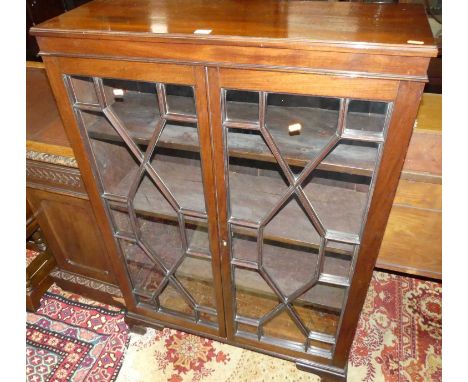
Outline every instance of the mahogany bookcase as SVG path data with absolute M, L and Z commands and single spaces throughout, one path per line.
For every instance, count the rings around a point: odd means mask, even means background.
M 430 59 L 437 53 L 423 7 L 415 5 L 254 1 L 241 4 L 233 0 L 214 2 L 179 0 L 103 1 L 94 1 L 33 28 L 58 106 L 113 267 L 127 307 L 127 322 L 132 326 L 167 326 L 291 360 L 299 367 L 331 379 L 345 380 L 347 359 L 392 204 L 413 127 Z

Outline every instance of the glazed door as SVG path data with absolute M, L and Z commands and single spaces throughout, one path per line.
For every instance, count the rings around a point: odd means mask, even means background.
M 150 64 L 81 59 L 61 59 L 57 61 L 64 87 L 67 92 L 83 145 L 73 146 L 76 151 L 84 150 L 86 158 L 92 158 L 90 164 L 95 181 L 85 178 L 87 188 L 96 187 L 101 199 L 99 210 L 104 213 L 111 227 L 118 258 L 123 261 L 115 266 L 120 275 L 119 282 L 126 282 L 131 292 L 125 296 L 129 310 L 144 317 L 151 317 L 175 326 L 223 336 L 224 324 L 216 232 L 213 186 L 211 182 L 211 153 L 209 141 L 204 75 L 193 67 L 180 65 Z
M 333 359 L 347 301 L 348 290 L 353 280 L 354 266 L 359 255 L 361 240 L 372 195 L 396 90 L 395 82 L 390 82 L 306 74 L 294 74 L 247 70 L 220 69 L 209 74 L 214 144 L 217 149 L 215 159 L 218 191 L 220 235 L 225 244 L 222 254 L 223 277 L 228 337 L 246 345 L 305 359 Z

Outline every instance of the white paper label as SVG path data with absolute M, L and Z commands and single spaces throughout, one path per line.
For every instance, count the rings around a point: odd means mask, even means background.
M 193 32 L 195 34 L 204 34 L 206 35 L 211 34 L 212 30 L 210 29 L 198 29 Z
M 423 41 L 415 40 L 407 40 L 407 43 L 410 44 L 420 45 L 424 45 L 424 42 Z
M 296 132 L 300 132 L 302 128 L 301 124 L 299 123 L 294 123 L 296 124 L 292 124 L 288 126 L 288 129 L 290 133 Z
M 113 95 L 116 96 L 120 97 L 124 96 L 124 90 L 122 89 L 113 89 Z

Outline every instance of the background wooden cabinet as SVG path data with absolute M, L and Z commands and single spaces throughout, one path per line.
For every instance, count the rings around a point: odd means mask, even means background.
M 106 249 L 78 169 L 62 125 L 44 68 L 41 63 L 27 63 L 27 164 L 26 168 L 27 200 L 47 242 L 51 254 L 55 257 L 57 265 L 51 272 L 52 279 L 59 285 L 71 291 L 109 303 L 123 305 L 123 301 Z
M 102 255 L 106 253 L 89 201 L 85 199 L 58 194 L 53 192 L 29 188 L 28 193 L 28 200 L 37 212 L 37 219 L 45 235 L 49 239 L 48 244 L 57 261 L 59 267 L 65 270 L 112 284 L 117 283 L 106 257 Z

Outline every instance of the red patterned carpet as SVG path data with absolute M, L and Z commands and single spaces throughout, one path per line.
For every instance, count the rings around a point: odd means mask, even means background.
M 67 293 L 53 285 L 41 300 L 41 306 L 35 314 L 27 313 L 26 336 L 26 374 L 28 382 L 53 381 L 100 381 L 107 382 L 115 380 L 121 367 L 125 349 L 128 345 L 129 336 L 127 327 L 123 320 L 123 312 L 115 308 L 83 299 L 79 296 Z
M 122 312 L 114 308 L 84 299 L 53 286 L 42 300 L 41 307 L 36 314 L 28 314 L 27 325 L 27 380 L 36 382 L 43 381 L 65 381 L 176 382 L 191 381 L 195 382 L 282 381 L 319 381 L 318 377 L 297 370 L 292 363 L 169 329 L 160 332 L 149 329 L 146 335 L 128 334 Z M 441 381 L 441 284 L 375 272 L 360 320 L 349 363 L 348 382 L 364 381 L 415 382 Z

